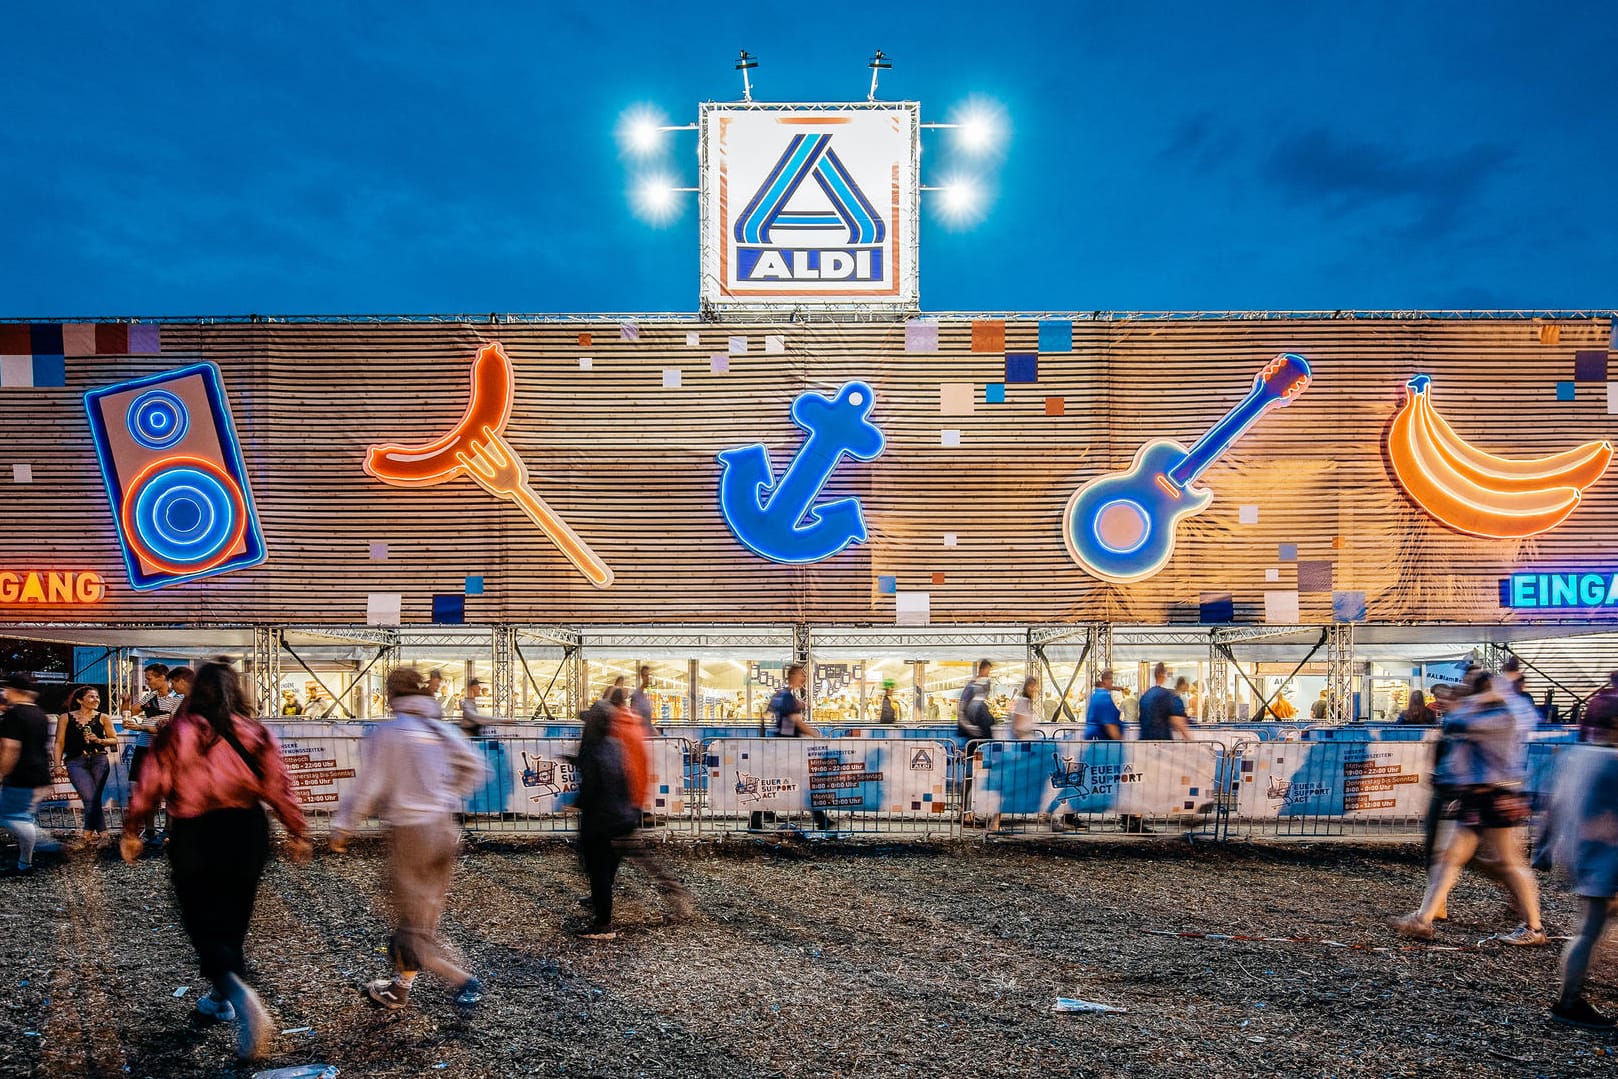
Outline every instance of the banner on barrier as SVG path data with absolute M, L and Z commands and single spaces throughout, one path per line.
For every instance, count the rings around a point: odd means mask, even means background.
M 1103 813 L 1158 816 L 1192 813 L 1213 800 L 1221 745 L 1210 742 L 1063 742 L 1017 741 L 982 743 L 970 762 L 968 808 L 974 815 L 1054 813 Z
M 739 816 L 758 811 L 794 812 L 812 809 L 929 817 L 945 813 L 949 749 L 946 743 L 913 739 L 839 739 L 834 741 L 795 739 L 719 740 L 708 746 L 705 765 L 708 775 L 708 806 L 715 815 Z
M 1430 804 L 1433 746 L 1422 742 L 1396 741 L 1353 742 L 1249 743 L 1243 746 L 1238 765 L 1238 815 L 1247 818 L 1323 816 L 1363 819 L 1420 817 Z

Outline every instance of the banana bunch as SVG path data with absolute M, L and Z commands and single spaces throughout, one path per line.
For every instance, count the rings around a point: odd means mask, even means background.
M 1572 450 L 1532 460 L 1518 460 L 1487 453 L 1467 442 L 1431 407 L 1429 375 L 1417 375 L 1406 384 L 1407 400 L 1395 418 L 1388 437 L 1389 454 L 1398 483 L 1414 501 L 1439 521 L 1462 532 L 1493 538 L 1523 538 L 1550 530 L 1567 518 L 1579 505 L 1583 491 L 1605 475 L 1614 453 L 1611 441 L 1592 441 Z

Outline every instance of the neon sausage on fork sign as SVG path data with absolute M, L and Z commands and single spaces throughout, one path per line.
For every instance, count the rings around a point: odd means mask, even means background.
M 369 447 L 364 471 L 390 485 L 405 487 L 433 486 L 465 475 L 499 498 L 513 502 L 525 512 L 592 584 L 605 589 L 613 583 L 613 572 L 570 527 L 529 486 L 527 466 L 502 435 L 512 411 L 515 379 L 511 362 L 497 342 L 482 346 L 471 370 L 471 396 L 464 417 L 448 435 L 422 445 L 380 444 Z

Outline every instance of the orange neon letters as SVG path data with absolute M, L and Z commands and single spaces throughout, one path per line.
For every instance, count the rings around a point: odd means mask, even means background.
M 0 571 L 0 604 L 80 605 L 97 603 L 105 598 L 106 588 L 104 580 L 99 573 L 86 571 L 24 570 L 20 571 Z
M 1554 529 L 1578 507 L 1584 490 L 1602 478 L 1613 457 L 1613 443 L 1600 439 L 1568 451 L 1533 460 L 1509 459 L 1486 453 L 1462 439 L 1430 405 L 1430 377 L 1420 374 L 1406 383 L 1407 399 L 1390 428 L 1387 448 L 1396 478 L 1409 497 L 1440 522 L 1464 533 L 1493 538 L 1524 538 Z

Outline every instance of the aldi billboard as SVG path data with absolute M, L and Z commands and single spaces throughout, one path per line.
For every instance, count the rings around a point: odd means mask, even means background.
M 917 255 L 919 106 L 913 102 L 828 105 L 704 104 L 700 111 L 701 180 L 701 300 L 705 310 L 755 312 L 809 307 L 900 314 L 917 308 Z

